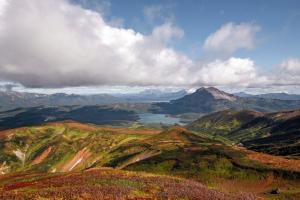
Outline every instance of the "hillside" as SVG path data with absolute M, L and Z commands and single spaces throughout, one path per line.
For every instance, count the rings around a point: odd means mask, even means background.
M 135 112 L 125 109 L 109 106 L 64 106 L 54 107 L 48 106 L 46 107 L 20 108 L 7 111 L 0 112 L 0 130 L 9 128 L 13 128 L 32 125 L 36 125 L 47 122 L 66 120 L 74 120 L 86 123 L 102 124 L 119 125 L 131 123 L 137 121 L 138 117 Z
M 271 99 L 288 100 L 300 100 L 300 95 L 298 94 L 279 93 L 269 93 L 254 95 L 243 92 L 234 93 L 234 95 L 241 97 L 249 97 L 258 98 Z
M 217 112 L 203 117 L 188 125 L 188 129 L 202 133 L 214 135 L 221 135 L 237 143 L 241 143 L 251 149 L 277 155 L 294 156 L 298 157 L 300 154 L 300 148 L 299 144 L 300 138 L 299 134 L 300 128 L 300 110 L 296 110 L 271 113 L 263 113 L 251 111 L 237 111 L 227 110 L 225 111 Z
M 47 198 L 54 199 L 122 199 L 189 199 L 201 198 L 202 199 L 221 200 L 229 200 L 234 199 L 238 200 L 247 199 L 240 196 L 226 195 L 222 193 L 209 189 L 198 182 L 181 179 L 136 172 L 131 172 L 116 170 L 105 168 L 93 169 L 82 172 L 61 174 L 34 174 L 24 173 L 11 175 L 0 177 L 0 199 L 43 199 Z
M 257 117 L 261 116 L 264 114 L 258 112 L 243 110 L 245 111 L 224 110 L 225 111 L 221 111 L 204 116 L 197 120 L 187 126 L 189 129 L 201 132 L 204 132 L 208 134 L 212 134 L 216 135 L 218 134 L 222 135 L 226 135 L 230 133 L 232 131 L 239 128 L 241 125 L 246 124 L 246 123 L 251 121 Z
M 226 145 L 220 140 L 216 140 L 203 134 L 197 135 L 181 127 L 174 126 L 162 131 L 154 129 L 141 128 L 115 128 L 83 124 L 71 121 L 60 123 L 50 123 L 40 126 L 26 127 L 7 130 L 0 132 L 1 141 L 0 146 L 0 173 L 9 175 L 16 172 L 53 173 L 65 173 L 103 167 L 110 167 L 122 170 L 139 171 L 190 179 L 200 182 L 223 192 L 238 195 L 241 191 L 249 196 L 254 195 L 263 196 L 274 187 L 280 187 L 284 196 L 288 192 L 292 195 L 298 195 L 296 188 L 300 186 L 298 181 L 299 173 L 296 168 L 290 168 L 276 164 L 284 162 L 275 156 L 273 157 L 274 163 L 267 163 L 263 160 L 259 160 L 248 156 L 256 153 L 239 149 Z M 265 184 L 259 189 L 255 188 L 257 184 Z M 227 187 L 234 184 L 239 184 L 239 187 Z M 31 180 L 25 175 L 24 180 Z M 293 161 L 297 166 L 299 161 Z M 274 177 L 270 183 L 269 177 Z M 286 162 L 290 162 L 286 159 L 282 158 Z M 45 176 L 53 176 L 49 174 Z
M 218 111 L 227 110 L 225 109 L 242 110 L 247 109 L 262 112 L 280 111 L 290 109 L 295 109 L 300 107 L 300 101 L 272 99 L 259 98 L 247 97 L 241 97 L 230 94 L 217 89 L 212 87 L 207 88 L 200 88 L 193 93 L 185 96 L 181 98 L 167 102 L 153 104 L 152 111 L 156 113 L 178 114 L 189 113 L 199 113 L 206 114 Z

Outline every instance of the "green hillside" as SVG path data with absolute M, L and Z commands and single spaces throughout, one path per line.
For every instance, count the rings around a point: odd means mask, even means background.
M 217 112 L 203 117 L 188 125 L 187 128 L 200 133 L 204 133 L 215 136 L 219 136 L 220 135 L 236 143 L 240 143 L 249 148 L 255 150 L 278 155 L 299 157 L 300 153 L 300 138 L 299 134 L 300 130 L 300 111 L 298 110 L 270 113 L 262 113 L 250 111 L 237 111 L 227 110 L 225 111 Z
M 190 179 L 203 183 L 208 186 L 226 193 L 232 193 L 237 194 L 241 191 L 258 195 L 262 195 L 275 187 L 281 187 L 282 191 L 288 190 L 293 195 L 298 193 L 298 188 L 299 171 L 295 168 L 282 167 L 279 161 L 273 165 L 257 159 L 249 158 L 249 152 L 238 149 L 223 143 L 222 140 L 216 140 L 204 134 L 197 135 L 181 127 L 174 126 L 162 131 L 155 129 L 149 129 L 141 127 L 131 128 L 115 128 L 83 124 L 71 122 L 51 123 L 45 125 L 12 129 L 0 132 L 1 141 L 0 146 L 0 174 L 25 173 L 63 173 L 86 170 L 94 168 L 105 167 L 134 171 L 142 171 L 154 174 L 171 176 Z M 253 188 L 258 184 L 267 182 L 270 177 L 276 177 L 272 182 L 258 190 Z M 300 163 L 293 161 L 296 167 Z M 235 188 L 230 186 L 238 184 Z M 282 185 L 283 180 L 287 185 Z M 283 161 L 289 163 L 289 159 Z
M 94 169 L 82 172 L 73 172 L 61 174 L 57 173 L 51 174 L 33 174 L 27 173 L 8 175 L 0 178 L 0 199 L 4 199 L 8 200 L 13 199 L 115 199 L 117 200 L 134 199 L 196 199 L 194 198 L 217 200 L 237 200 L 244 199 L 243 195 L 234 196 L 225 194 L 208 188 L 197 182 L 193 181 L 138 172 L 131 172 L 104 168 L 99 169 Z

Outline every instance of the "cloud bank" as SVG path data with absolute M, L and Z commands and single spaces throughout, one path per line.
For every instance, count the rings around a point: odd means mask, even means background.
M 224 25 L 220 28 L 220 29 L 208 36 L 208 37 L 205 41 L 204 45 L 204 49 L 207 51 L 212 51 L 229 55 L 239 49 L 253 49 L 255 46 L 255 36 L 258 31 L 260 31 L 260 27 L 256 25 L 247 23 L 236 24 L 232 23 L 228 23 Z
M 232 85 L 245 87 L 257 84 L 266 80 L 258 74 L 255 62 L 248 58 L 237 58 L 230 56 L 226 59 L 203 62 L 195 61 L 169 47 L 169 42 L 184 37 L 184 31 L 169 21 L 153 28 L 152 34 L 146 35 L 133 30 L 117 27 L 106 21 L 100 13 L 83 8 L 66 0 L 0 0 L 0 80 L 20 83 L 26 87 L 37 88 L 55 88 L 79 86 L 105 85 L 165 86 L 193 86 L 206 85 L 217 86 Z M 251 24 L 238 24 L 228 23 L 207 38 L 204 45 L 204 49 L 214 51 L 224 51 L 230 54 L 239 48 L 250 49 L 255 46 L 255 33 L 259 31 L 259 27 Z M 298 64 L 282 63 L 282 69 L 288 71 L 292 68 L 297 68 Z
M 283 61 L 282 62 L 279 67 L 278 73 L 276 74 L 274 78 L 274 82 L 277 81 L 275 82 L 279 85 L 299 85 L 300 83 L 300 59 L 294 58 L 290 58 Z
M 144 35 L 133 30 L 113 27 L 107 24 L 99 13 L 87 10 L 63 0 L 23 0 L 10 0 L 1 16 L 0 49 L 0 75 L 1 79 L 19 82 L 28 87 L 57 87 L 87 85 L 116 84 L 138 84 L 142 85 L 153 84 L 182 84 L 188 71 L 191 61 L 183 55 L 177 53 L 172 49 L 166 47 L 166 43 L 173 37 L 179 37 L 183 36 L 183 31 L 171 24 L 165 24 L 154 29 L 152 35 Z

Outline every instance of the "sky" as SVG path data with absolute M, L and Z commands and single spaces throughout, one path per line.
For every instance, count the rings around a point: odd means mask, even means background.
M 204 86 L 213 86 L 230 92 L 245 91 L 251 93 L 277 92 L 300 93 L 300 1 L 296 0 L 246 0 L 184 0 L 50 0 L 0 0 L 0 88 L 45 93 L 63 92 L 70 93 L 95 93 L 136 92 L 148 88 L 174 88 L 191 90 Z

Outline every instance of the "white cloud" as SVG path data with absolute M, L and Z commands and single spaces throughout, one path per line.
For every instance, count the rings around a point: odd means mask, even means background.
M 249 86 L 259 79 L 254 62 L 250 59 L 246 58 L 246 59 L 232 57 L 227 60 L 217 60 L 210 63 L 205 64 L 198 72 L 198 77 L 202 84 L 207 85 L 212 85 L 216 86 L 229 85 Z
M 169 42 L 170 40 L 175 38 L 178 39 L 182 38 L 184 35 L 184 31 L 178 27 L 174 26 L 173 24 L 168 22 L 160 26 L 154 28 L 152 34 L 152 35 L 154 38 L 154 39 L 159 41 L 160 40 L 163 42 Z
M 224 54 L 229 55 L 238 49 L 253 49 L 255 46 L 255 37 L 256 33 L 260 30 L 260 27 L 256 25 L 248 23 L 235 24 L 233 23 L 227 23 L 227 24 L 220 26 L 222 27 L 215 32 L 209 35 L 205 41 L 203 48 L 207 51 L 211 51 Z
M 168 44 L 171 40 L 183 37 L 184 31 L 169 21 L 154 28 L 150 35 L 145 35 L 130 29 L 114 27 L 104 20 L 101 14 L 70 3 L 66 0 L 10 0 L 7 7 L 2 6 L 0 18 L 0 80 L 20 83 L 27 87 L 53 88 L 96 85 L 101 86 L 123 85 L 132 86 L 165 86 L 226 85 L 247 86 L 257 83 L 261 78 L 257 71 L 255 64 L 251 59 L 231 58 L 224 60 L 218 60 L 210 62 L 198 63 L 169 47 Z M 234 36 L 240 40 L 245 36 L 252 35 L 258 28 L 248 28 L 247 24 L 236 25 L 228 24 L 223 27 L 229 27 L 229 32 L 241 31 Z M 242 44 L 234 44 L 227 34 L 214 44 L 221 46 L 228 43 L 220 40 L 225 38 L 229 39 L 230 50 L 238 48 L 249 48 L 254 46 L 252 39 Z M 212 41 L 219 37 L 218 32 L 209 37 Z
M 283 85 L 300 85 L 300 59 L 296 58 L 290 58 L 283 61 L 282 62 L 279 67 L 279 68 L 276 73 L 275 71 L 275 76 L 272 76 L 273 82 L 274 84 Z
M 145 6 L 143 11 L 145 18 L 146 22 L 151 25 L 157 24 L 161 22 L 173 22 L 175 21 L 175 17 L 172 11 L 176 4 L 172 3 L 167 3 L 169 4 L 165 4 L 161 5 L 162 4 L 151 5 Z
M 163 17 L 162 14 L 163 7 L 160 5 L 152 5 L 150 6 L 146 6 L 143 11 L 145 16 L 148 21 L 148 22 L 153 23 L 157 18 L 161 18 Z
M 281 70 L 293 76 L 300 76 L 300 59 L 294 58 L 289 58 L 291 59 L 284 60 L 280 65 Z
M 167 47 L 164 42 L 173 37 L 180 37 L 184 33 L 178 28 L 169 23 L 155 28 L 152 35 L 147 36 L 130 29 L 115 28 L 107 24 L 100 14 L 71 4 L 64 0 L 22 0 L 11 0 L 6 12 L 1 18 L 4 22 L 0 36 L 0 78 L 20 83 L 28 87 L 62 87 L 66 86 L 116 84 L 121 85 L 137 84 L 142 85 L 155 84 L 179 84 L 183 83 L 191 61 L 186 56 L 182 55 Z

